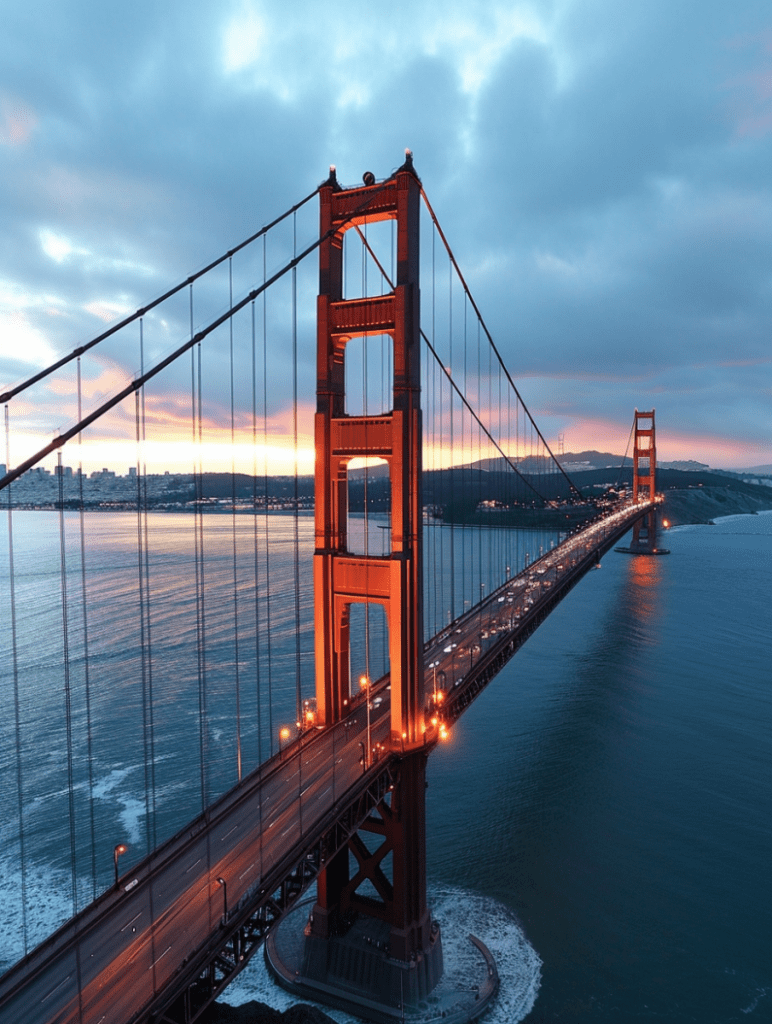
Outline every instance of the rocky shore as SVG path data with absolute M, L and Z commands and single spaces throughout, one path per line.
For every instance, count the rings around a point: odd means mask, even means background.
M 318 1008 L 308 1004 L 297 1004 L 281 1012 L 255 1000 L 238 1007 L 231 1007 L 223 1003 L 214 1003 L 202 1019 L 203 1024 L 334 1024 L 331 1018 Z
M 671 526 L 690 524 L 708 524 L 718 517 L 739 514 L 753 514 L 761 511 L 772 510 L 772 488 L 754 487 L 752 493 L 716 486 L 703 486 L 691 488 L 669 489 L 664 491 L 665 500 L 662 511 L 662 518 L 667 520 Z

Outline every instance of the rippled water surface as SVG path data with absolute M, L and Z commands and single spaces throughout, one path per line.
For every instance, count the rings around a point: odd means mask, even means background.
M 682 527 L 667 533 L 668 557 L 647 559 L 612 553 L 565 600 L 470 709 L 430 761 L 427 798 L 430 901 L 448 951 L 471 930 L 489 945 L 499 964 L 503 988 L 490 1022 L 698 1021 L 703 1024 L 772 1019 L 772 627 L 772 514 L 721 519 L 715 526 Z M 297 668 L 312 679 L 313 651 L 308 629 L 297 646 L 291 614 L 275 603 L 271 621 L 275 721 L 257 708 L 256 643 L 248 641 L 247 617 L 256 617 L 264 631 L 268 613 L 250 597 L 253 568 L 247 535 L 234 577 L 229 520 L 208 517 L 206 545 L 216 556 L 207 567 L 207 645 L 219 670 L 208 677 L 207 729 L 200 730 L 200 675 L 195 656 L 196 596 L 177 573 L 194 544 L 189 521 L 154 532 L 150 563 L 154 588 L 151 621 L 155 643 L 166 652 L 145 681 L 135 633 L 110 601 L 117 587 L 136 588 L 137 564 L 130 523 L 103 515 L 90 533 L 90 710 L 85 707 L 76 563 L 70 564 L 73 720 L 74 830 L 70 827 L 62 687 L 55 667 L 62 643 L 39 625 L 61 617 L 56 517 L 33 512 L 16 519 L 15 558 L 28 567 L 17 588 L 17 643 L 23 690 L 18 724 L 8 714 L 0 725 L 0 766 L 3 776 L 0 864 L 0 959 L 6 966 L 23 952 L 23 931 L 34 944 L 71 913 L 73 877 L 80 906 L 111 881 L 113 843 L 126 837 L 139 859 L 149 838 L 148 820 L 167 835 L 199 810 L 202 785 L 215 794 L 236 781 L 234 680 L 240 671 L 241 746 L 246 770 L 267 753 L 281 713 L 293 714 Z M 271 522 L 271 578 L 278 594 L 292 585 L 294 540 L 288 518 Z M 255 998 L 283 1007 L 287 998 L 271 985 L 258 958 L 227 993 L 233 1003 Z M 153 698 L 154 801 L 144 797 L 148 681 L 159 687 Z M 19 872 L 17 765 L 21 755 L 27 869 Z M 4 649 L 3 700 L 12 707 L 8 615 L 0 629 Z M 96 856 L 89 853 L 88 790 L 94 792 Z M 299 534 L 301 558 L 310 556 L 313 523 L 308 519 Z M 299 614 L 310 622 L 310 574 L 304 575 Z M 233 588 L 244 638 L 237 652 L 233 643 Z M 88 718 L 93 726 L 90 780 L 86 752 Z M 443 597 L 434 594 L 431 615 L 444 618 Z M 205 780 L 199 772 L 202 748 L 210 763 Z M 549 540 L 530 537 L 520 543 L 524 549 Z M 470 580 L 468 599 L 480 586 Z
M 723 518 L 714 526 L 681 527 L 666 534 L 669 557 L 644 559 L 609 553 L 600 572 L 591 572 L 525 646 L 456 727 L 451 744 L 430 761 L 429 854 L 431 876 L 484 894 L 515 914 L 543 963 L 540 992 L 527 1021 L 618 1022 L 644 1020 L 719 1022 L 772 1019 L 772 728 L 772 514 Z

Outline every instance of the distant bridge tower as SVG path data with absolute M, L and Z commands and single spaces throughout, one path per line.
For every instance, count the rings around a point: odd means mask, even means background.
M 654 502 L 656 495 L 656 454 L 655 409 L 648 412 L 640 412 L 636 408 L 634 426 L 633 471 L 633 501 L 637 503 L 642 502 Z M 634 554 L 657 555 L 670 553 L 665 549 L 657 547 L 657 509 L 651 509 L 646 515 L 636 521 L 633 527 L 633 535 L 629 548 L 617 547 L 617 551 Z
M 655 410 L 648 412 L 639 412 L 636 408 L 635 415 L 634 450 L 633 455 L 633 499 L 637 502 L 641 500 L 653 501 L 656 493 L 655 486 L 656 464 L 655 421 Z
M 303 972 L 311 990 L 320 981 L 319 999 L 329 983 L 353 990 L 369 977 L 366 996 L 378 1004 L 420 1001 L 442 976 L 441 938 L 426 903 L 424 704 L 421 541 L 422 521 L 421 468 L 419 240 L 420 186 L 409 153 L 405 164 L 387 181 L 377 184 L 369 173 L 363 187 L 341 190 L 333 171 L 321 191 L 320 283 L 318 309 L 314 588 L 317 710 L 321 724 L 332 727 L 349 709 L 353 685 L 349 677 L 351 605 L 372 602 L 384 607 L 389 638 L 391 727 L 390 748 L 402 757 L 395 788 L 362 828 L 383 839 L 375 855 L 357 835 L 329 862 L 317 883 L 317 899 L 307 929 Z M 388 462 L 391 488 L 391 552 L 385 557 L 362 556 L 349 551 L 347 531 L 349 461 L 362 457 L 378 457 Z M 344 234 L 356 226 L 385 220 L 396 220 L 396 281 L 393 291 L 372 297 L 343 299 Z M 393 391 L 391 411 L 377 416 L 345 415 L 345 353 L 350 339 L 389 335 L 393 343 Z M 365 951 L 352 949 L 345 935 L 356 916 L 369 920 L 373 938 Z M 375 762 L 373 749 L 362 752 L 365 770 Z M 392 879 L 382 869 L 390 859 Z M 365 895 L 356 891 L 369 881 Z

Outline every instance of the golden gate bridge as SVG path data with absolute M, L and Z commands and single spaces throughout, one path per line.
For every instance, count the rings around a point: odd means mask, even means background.
M 371 1020 L 474 1019 L 496 994 L 496 964 L 479 942 L 483 971 L 473 998 L 444 993 L 441 932 L 426 899 L 425 770 L 428 756 L 464 711 L 568 592 L 632 528 L 631 552 L 657 553 L 654 411 L 634 413 L 631 486 L 588 500 L 564 471 L 522 400 L 453 255 L 408 155 L 389 178 L 343 189 L 335 174 L 280 217 L 152 302 L 3 394 L 6 458 L 0 488 L 5 517 L 2 643 L 4 818 L 20 871 L 18 959 L 0 980 L 0 1017 L 17 1022 L 160 1022 L 193 1024 L 266 940 L 272 972 L 289 991 L 344 1007 Z M 32 868 L 50 856 L 51 828 L 31 814 L 41 788 L 52 804 L 69 870 L 69 917 L 49 936 L 33 920 Z M 142 764 L 138 835 L 128 840 L 105 810 L 97 775 L 120 770 L 115 717 L 122 742 Z M 122 489 L 108 471 L 87 477 L 91 451 L 132 453 L 133 465 Z M 64 407 L 74 420 L 46 443 L 35 443 Z M 56 763 L 40 783 L 40 722 Z M 523 549 L 523 529 L 545 524 L 553 539 Z M 152 473 L 157 451 L 189 468 Z M 184 762 L 167 752 L 173 735 L 195 753 Z M 126 708 L 104 705 L 105 686 L 124 691 Z M 313 521 L 306 485 L 314 451 Z M 134 351 L 134 378 L 118 380 Z M 319 222 L 303 221 L 318 197 Z M 181 549 L 173 570 L 167 552 Z

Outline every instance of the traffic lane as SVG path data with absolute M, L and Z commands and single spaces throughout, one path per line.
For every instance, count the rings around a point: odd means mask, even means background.
M 126 904 L 118 909 L 116 918 L 112 918 L 90 934 L 87 942 L 81 943 L 81 968 L 84 1008 L 89 1007 L 88 1020 L 120 1020 L 147 999 L 148 991 L 155 991 L 165 983 L 179 965 L 173 951 L 197 948 L 210 934 L 216 901 L 210 892 L 208 843 L 206 835 L 201 835 L 182 854 L 131 889 Z M 134 880 L 128 879 L 123 888 L 131 887 Z
M 160 990 L 176 970 L 184 954 L 200 946 L 211 934 L 225 910 L 226 892 L 231 910 L 238 897 L 260 878 L 260 873 L 251 874 L 249 869 L 255 862 L 253 851 L 254 836 L 245 836 L 244 824 L 249 816 L 249 805 L 240 807 L 241 820 L 234 822 L 232 813 L 214 827 L 209 836 L 210 853 L 202 858 L 203 847 L 191 852 L 191 862 L 206 870 L 206 879 L 191 899 L 190 886 L 173 885 L 172 875 L 164 872 L 153 887 L 154 896 L 166 906 L 125 955 L 107 950 L 113 961 L 86 994 L 93 1020 L 118 1021 L 146 998 L 149 982 L 154 992 Z M 313 815 L 305 814 L 307 826 L 315 824 L 332 804 L 317 799 L 330 775 L 330 769 L 321 770 L 322 758 L 308 756 L 305 768 L 315 761 L 318 769 L 311 774 L 310 790 L 313 802 L 298 803 L 297 797 L 302 778 L 300 763 L 301 754 L 296 754 L 267 782 L 263 810 L 268 810 L 269 819 L 261 837 L 264 863 L 276 862 L 285 854 L 289 835 L 295 842 L 300 834 L 303 810 L 313 806 Z M 352 723 L 342 752 L 348 786 L 354 783 L 361 772 L 358 755 L 358 737 L 363 732 Z M 226 879 L 226 891 L 216 885 L 215 874 Z M 218 843 L 228 847 L 223 856 L 217 856 Z M 118 971 L 120 975 L 118 982 L 105 989 Z M 206 869 L 208 859 L 213 866 Z M 152 979 L 147 976 L 152 968 Z
M 31 980 L 3 1006 L 3 1024 L 42 1024 L 46 1022 L 53 1024 L 68 1024 L 76 1022 L 79 1014 L 78 979 L 78 970 L 76 950 L 72 948 L 61 955 L 39 975 Z
M 425 657 L 425 691 L 434 693 L 435 677 L 438 689 L 450 690 L 459 685 L 481 655 L 495 643 L 495 636 L 503 630 L 515 633 L 520 626 L 520 621 L 548 589 L 552 589 L 566 573 L 580 562 L 598 538 L 602 539 L 607 533 L 607 525 L 597 524 L 569 543 L 565 542 L 529 566 L 522 574 L 506 584 L 502 592 L 497 591 L 482 603 L 476 613 L 467 621 L 442 633 L 439 641 L 427 649 Z
M 83 990 L 84 1022 L 96 1024 L 125 1024 L 147 1000 L 168 982 L 190 951 L 199 947 L 211 932 L 212 899 L 209 884 L 196 886 L 162 913 L 136 939 L 126 956 L 116 952 L 109 968 Z

